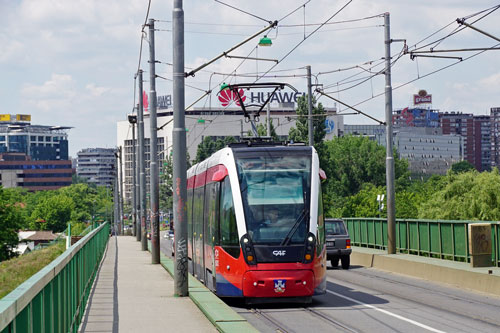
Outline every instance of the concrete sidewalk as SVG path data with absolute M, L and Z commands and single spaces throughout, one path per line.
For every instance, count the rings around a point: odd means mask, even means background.
M 458 287 L 495 295 L 500 296 L 500 268 L 495 267 L 479 268 L 472 268 L 469 263 L 438 259 L 421 256 L 404 254 L 396 254 L 388 255 L 386 251 L 361 247 L 352 247 L 351 264 L 374 268 L 437 282 L 449 284 Z
M 169 331 L 182 332 L 218 332 L 215 328 L 189 297 L 178 298 L 173 296 L 174 288 L 173 279 L 161 265 L 152 265 L 150 252 L 140 251 L 141 244 L 132 237 L 111 237 L 109 241 L 107 251 L 90 295 L 85 314 L 80 327 L 80 332 L 165 332 Z

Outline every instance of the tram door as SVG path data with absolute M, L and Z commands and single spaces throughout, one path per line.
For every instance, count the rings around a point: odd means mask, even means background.
M 193 242 L 194 270 L 194 275 L 200 280 L 205 281 L 204 266 L 204 254 L 203 237 L 204 229 L 203 231 L 204 219 L 203 209 L 204 203 L 204 185 L 195 189 L 194 208 Z

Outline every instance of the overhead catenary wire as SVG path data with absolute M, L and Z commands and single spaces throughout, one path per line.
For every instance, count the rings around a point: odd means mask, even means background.
M 428 43 L 417 48 L 418 44 L 426 40 L 445 29 L 453 24 L 458 23 L 454 20 L 448 24 L 444 27 L 433 33 L 410 47 L 408 48 L 416 51 L 429 46 L 434 45 L 434 49 L 438 45 L 444 40 L 452 36 L 467 28 L 463 26 L 456 27 L 452 32 L 445 36 L 440 38 L 435 41 Z M 463 19 L 468 19 L 487 12 L 487 13 L 474 20 L 471 24 L 473 24 L 481 20 L 500 8 L 500 4 L 467 16 Z
M 262 78 L 279 64 L 285 59 L 294 51 L 307 39 L 310 37 L 320 29 L 327 23 L 337 15 L 344 9 L 353 1 L 351 0 L 346 3 L 336 12 L 325 21 L 319 26 L 310 33 L 286 54 L 280 59 L 278 63 L 277 63 L 269 69 L 262 75 L 258 76 L 256 80 L 254 81 L 256 82 Z M 203 130 L 198 137 L 204 132 Z M 245 61 L 244 59 L 240 65 L 241 67 L 241 64 Z
M 353 0 L 350 0 L 346 3 L 337 11 L 324 22 L 309 34 L 296 45 L 287 53 L 280 59 L 278 63 L 274 64 L 269 70 L 264 73 L 264 75 L 266 74 L 277 66 L 284 60 L 300 46 L 303 42 L 309 38 L 325 25 L 327 23 L 337 15 L 350 4 Z M 264 76 L 259 76 L 255 82 L 257 82 L 261 78 Z
M 184 85 L 190 88 L 204 92 L 208 92 L 207 91 L 201 88 L 200 88 L 187 84 Z M 167 81 L 174 81 L 171 79 L 167 78 L 160 75 L 156 74 L 156 77 Z
M 144 35 L 145 34 L 144 29 L 148 20 L 150 11 L 151 4 L 151 0 L 149 0 L 148 3 L 145 20 L 143 25 L 142 25 L 140 42 L 139 55 L 138 65 L 137 68 L 136 73 L 134 77 L 134 90 L 133 105 L 132 110 L 135 108 L 136 104 L 136 82 L 137 76 L 136 76 L 139 71 L 142 58 L 142 50 Z
M 219 0 L 213 0 L 216 2 L 231 8 L 238 11 L 246 14 L 263 21 L 269 23 L 269 24 L 272 23 L 272 20 L 268 20 L 251 13 L 223 2 Z
M 469 57 L 464 58 L 462 61 L 458 61 L 447 65 L 437 69 L 405 82 L 394 87 L 392 87 L 392 91 L 396 90 L 414 82 L 429 76 L 437 73 L 446 69 L 454 66 L 477 56 L 487 51 L 488 50 L 483 50 L 469 56 Z M 385 94 L 385 91 L 384 91 L 364 100 L 352 105 L 353 106 L 355 107 L 365 103 L 371 100 L 379 97 Z M 494 48 L 499 47 L 500 43 L 499 43 L 491 47 Z M 342 112 L 344 110 L 342 110 L 338 112 Z
M 212 35 L 241 36 L 247 36 L 247 34 L 241 33 L 220 32 L 206 31 L 192 31 L 186 30 L 185 33 L 200 34 Z M 370 25 L 368 26 L 350 27 L 334 29 L 328 29 L 317 32 L 319 33 L 323 33 L 339 31 L 343 31 L 374 28 L 383 27 L 383 25 Z M 301 35 L 304 33 L 300 32 L 293 32 L 291 33 L 280 33 L 280 35 L 284 36 Z M 172 32 L 172 29 L 154 29 L 157 31 Z
M 291 11 L 291 12 L 285 15 L 285 16 L 278 20 L 278 22 L 280 22 L 284 20 L 295 13 L 296 12 L 302 8 L 306 8 L 304 7 L 312 0 L 309 0 L 307 1 L 295 9 Z
M 192 22 L 186 21 L 185 24 L 188 25 L 202 25 L 211 26 L 234 27 L 260 27 L 263 25 L 255 24 L 250 24 L 228 23 L 223 23 L 201 22 Z M 374 18 L 383 17 L 384 13 L 378 14 L 357 19 L 344 20 L 340 21 L 335 21 L 329 22 L 323 25 L 333 25 L 364 21 L 365 20 L 373 19 Z M 278 28 L 296 28 L 300 27 L 301 28 L 305 26 L 318 26 L 323 24 L 323 22 L 318 23 L 296 24 L 280 24 L 283 19 L 278 20 Z M 172 23 L 172 20 L 154 20 L 157 22 Z M 300 5 L 299 9 L 302 7 Z

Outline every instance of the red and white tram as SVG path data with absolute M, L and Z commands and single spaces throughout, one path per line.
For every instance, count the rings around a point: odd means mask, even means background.
M 313 295 L 324 294 L 326 289 L 326 253 L 323 210 L 318 156 L 314 148 L 308 146 L 260 145 L 249 146 L 245 143 L 232 145 L 215 153 L 209 158 L 188 169 L 187 181 L 188 255 L 189 271 L 220 297 L 244 297 L 248 302 L 269 301 L 291 301 L 310 302 Z

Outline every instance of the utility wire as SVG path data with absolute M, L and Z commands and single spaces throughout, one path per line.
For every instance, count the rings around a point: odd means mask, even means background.
M 261 76 L 259 76 L 255 82 L 259 80 L 270 71 L 273 69 L 285 59 L 293 52 L 306 40 L 310 37 L 320 29 L 327 23 L 337 15 L 353 1 L 354 0 L 350 0 L 345 4 L 336 12 L 329 18 L 309 34 L 303 39 L 287 53 L 275 64 L 267 71 Z
M 240 33 L 221 32 L 205 31 L 192 31 L 186 30 L 185 33 L 200 34 L 215 35 L 219 35 L 224 36 L 222 35 L 233 36 L 248 36 L 248 34 Z M 328 29 L 317 32 L 322 33 L 340 31 L 344 31 L 362 29 L 374 28 L 379 27 L 383 27 L 383 25 L 370 25 L 368 26 L 350 27 L 334 29 Z M 292 32 L 290 33 L 280 33 L 281 37 L 282 36 L 302 35 L 302 32 Z M 172 29 L 155 29 L 155 31 L 172 32 Z
M 185 84 L 185 86 L 204 92 L 206 92 L 206 90 L 200 88 L 187 84 Z M 160 78 L 167 81 L 174 81 L 171 79 L 167 78 L 160 75 L 156 75 L 156 77 Z
M 281 28 L 302 27 L 305 26 L 312 26 L 331 25 L 356 22 L 372 19 L 375 18 L 383 17 L 385 15 L 383 14 L 378 14 L 376 15 L 370 16 L 362 18 L 338 21 L 323 23 L 318 23 L 298 24 L 278 25 Z
M 142 54 L 142 50 L 144 35 L 145 34 L 144 29 L 146 25 L 149 15 L 151 3 L 151 0 L 149 0 L 146 14 L 145 21 L 142 27 L 141 34 L 140 44 L 139 57 L 137 69 L 136 74 L 134 77 L 134 89 L 133 108 L 131 109 L 134 109 L 136 105 L 136 85 L 137 75 L 139 71 L 141 62 Z
M 304 7 L 312 0 L 309 0 L 307 1 L 303 4 L 298 7 L 288 14 L 284 16 L 284 17 L 278 20 L 278 22 L 280 22 L 287 18 L 288 17 L 293 14 L 297 11 L 302 8 L 306 8 Z
M 185 22 L 186 25 L 201 25 L 212 26 L 235 27 L 261 27 L 261 25 L 255 24 L 234 24 L 222 23 L 200 22 Z M 365 20 L 373 19 L 374 18 L 383 17 L 384 14 L 379 14 L 371 16 L 356 19 L 345 20 L 339 21 L 335 21 L 326 23 L 325 25 L 332 25 L 348 23 L 357 22 Z M 305 24 L 303 23 L 301 24 L 278 24 L 278 28 L 290 28 L 308 26 L 318 26 L 324 23 L 309 23 Z M 157 22 L 172 23 L 172 20 L 154 20 Z M 286 16 L 278 21 L 279 23 L 286 18 Z M 298 9 L 302 8 L 301 5 Z
M 426 77 L 437 73 L 451 67 L 463 62 L 479 55 L 487 51 L 488 50 L 482 50 L 470 56 L 463 59 L 463 60 L 452 63 L 438 69 L 430 72 L 401 84 L 392 88 L 392 91 L 396 90 L 421 79 Z M 366 102 L 381 96 L 385 94 L 385 91 L 384 91 L 360 102 L 356 104 L 352 105 L 353 106 L 358 106 Z M 492 49 L 497 47 L 500 46 L 500 42 L 496 44 L 491 47 Z M 342 112 L 348 109 L 343 109 L 345 110 L 341 110 L 338 112 Z
M 271 20 L 267 20 L 263 18 L 251 13 L 225 3 L 219 0 L 213 0 L 216 2 L 231 8 L 246 14 L 251 16 L 268 23 L 271 24 L 272 22 Z
M 464 26 L 458 26 L 451 32 L 447 36 L 442 37 L 435 41 L 424 45 L 417 48 L 418 44 L 426 40 L 432 36 L 440 32 L 451 25 L 457 22 L 454 20 L 448 24 L 434 33 L 425 38 L 419 42 L 410 47 L 412 48 L 414 47 L 416 48 L 411 50 L 416 51 L 429 46 L 434 45 L 433 49 L 438 45 L 444 40 L 467 28 Z M 473 24 L 481 20 L 495 11 L 500 8 L 500 5 L 497 5 L 473 14 L 464 17 L 464 19 L 468 19 L 481 14 L 487 11 L 487 13 L 473 21 L 471 24 Z
M 143 26 L 142 24 L 141 34 L 140 49 L 139 56 L 139 60 L 138 64 L 137 73 L 139 72 L 142 55 L 142 48 L 145 31 L 144 30 L 146 26 L 148 18 L 149 18 L 150 8 L 151 4 L 151 0 L 149 0 L 145 19 Z
M 264 73 L 264 75 L 258 77 L 255 81 L 256 82 L 266 75 L 267 74 L 280 63 L 294 51 L 308 38 L 311 36 L 337 15 L 353 1 L 351 0 L 350 0 L 336 12 L 321 25 L 318 27 L 308 35 L 302 40 L 294 47 L 283 57 L 274 65 Z M 205 127 L 205 129 L 200 133 L 196 139 L 200 137 L 207 127 Z M 243 63 L 246 59 L 244 59 L 237 68 L 239 68 Z M 218 115 L 213 119 L 217 119 Z M 218 2 L 220 1 L 216 0 L 214 0 Z M 252 49 L 252 51 L 250 54 L 254 51 Z M 232 72 L 234 72 L 238 69 L 234 69 L 236 70 Z

